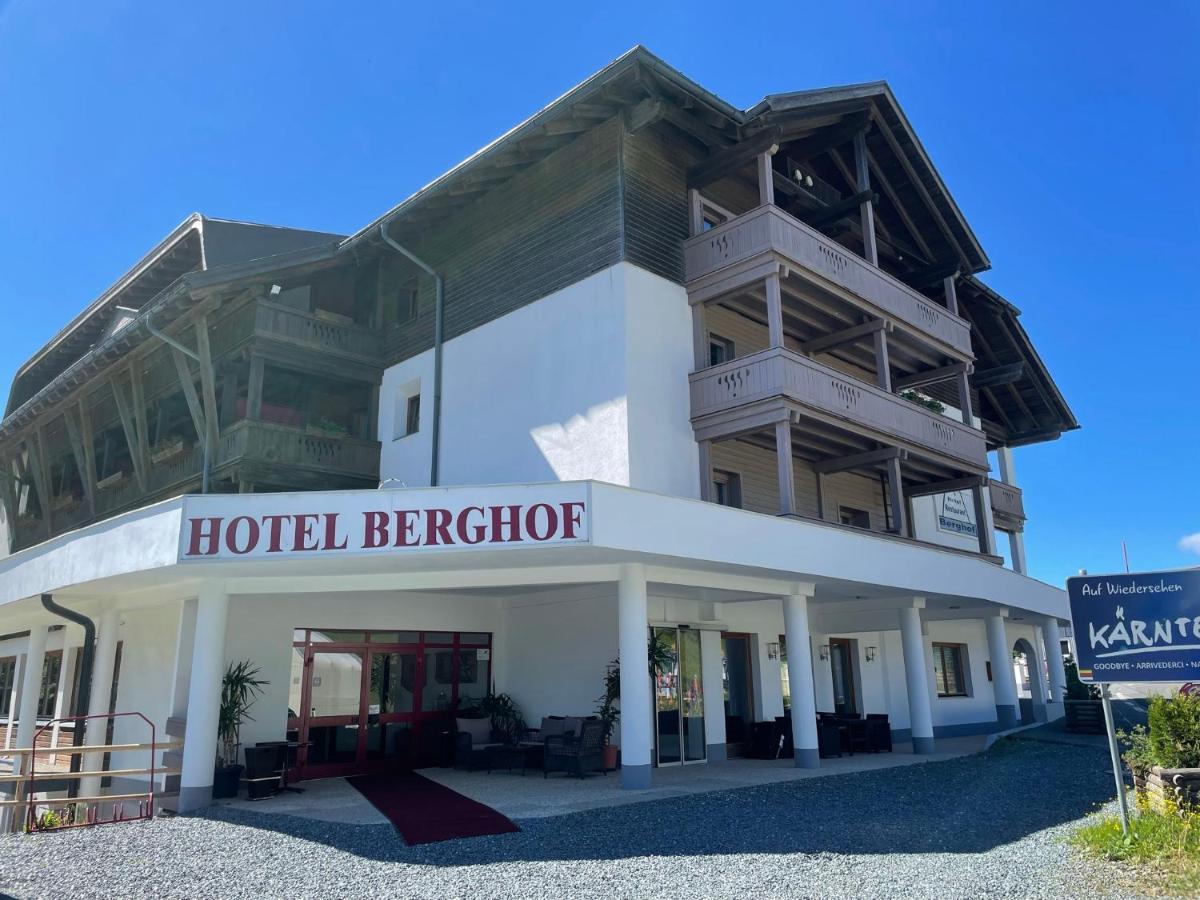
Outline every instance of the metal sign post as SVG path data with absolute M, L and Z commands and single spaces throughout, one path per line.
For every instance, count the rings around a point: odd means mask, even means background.
M 1086 574 L 1066 580 L 1076 641 L 1078 674 L 1081 682 L 1099 684 L 1124 833 L 1130 833 L 1128 806 L 1108 684 L 1114 682 L 1156 683 L 1200 680 L 1200 569 L 1095 576 Z
M 1108 685 L 1101 684 L 1101 697 L 1110 752 L 1120 809 L 1123 833 L 1128 836 L 1130 828 L 1128 806 L 1119 749 L 1115 732 L 1115 725 Z

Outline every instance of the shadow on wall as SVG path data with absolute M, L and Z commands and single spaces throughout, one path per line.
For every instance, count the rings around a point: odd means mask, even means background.
M 820 778 L 645 802 L 555 817 L 520 821 L 521 833 L 406 848 L 390 825 L 337 826 L 284 815 L 258 814 L 218 807 L 205 811 L 208 817 L 317 842 L 367 859 L 439 866 L 477 865 L 497 862 L 617 859 L 647 856 L 717 856 L 735 854 L 835 853 L 865 856 L 898 853 L 979 853 L 1016 841 L 1033 833 L 1083 817 L 1114 794 L 1106 749 L 1004 740 L 982 755 L 866 773 Z M 556 783 L 539 781 L 531 790 L 553 790 Z
M 584 415 L 575 415 L 563 423 L 544 424 L 531 429 L 530 434 L 538 449 L 559 481 L 591 479 L 619 484 L 629 484 L 629 467 L 627 429 L 628 422 L 626 397 L 622 396 L 590 407 Z

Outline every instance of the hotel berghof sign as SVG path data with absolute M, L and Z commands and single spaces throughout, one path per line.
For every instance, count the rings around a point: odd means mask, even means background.
M 559 484 L 273 494 L 196 495 L 185 497 L 179 542 L 179 561 L 258 559 L 449 549 L 490 549 L 588 542 L 590 529 L 587 485 L 570 482 Z
M 1168 682 L 1200 680 L 1200 569 L 1161 572 L 1071 577 L 1067 581 L 1081 680 L 1092 682 Z

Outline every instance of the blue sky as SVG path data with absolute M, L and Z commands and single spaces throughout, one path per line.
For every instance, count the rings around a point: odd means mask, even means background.
M 1180 539 L 1200 532 L 1200 309 L 1195 268 L 1200 116 L 1195 60 L 1200 50 L 1200 21 L 1195 4 L 860 2 L 842 5 L 794 3 L 761 13 L 737 4 L 601 4 L 591 13 L 572 13 L 565 4 L 273 3 L 134 4 L 0 0 L 0 325 L 0 381 L 190 212 L 332 231 L 353 231 L 638 42 L 730 102 L 747 107 L 767 93 L 886 78 L 995 265 L 983 278 L 1012 301 L 1085 429 L 1016 453 L 1029 516 L 1027 542 L 1032 574 L 1056 584 L 1077 570 L 1120 571 L 1123 538 L 1135 570 L 1200 564 L 1200 536 L 1191 552 Z

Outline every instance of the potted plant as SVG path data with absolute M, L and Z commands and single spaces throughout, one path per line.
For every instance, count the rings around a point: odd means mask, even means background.
M 489 718 L 492 730 L 500 734 L 506 743 L 514 744 L 520 740 L 526 727 L 521 710 L 511 696 L 505 693 L 489 693 L 468 709 L 480 718 Z
M 613 730 L 620 717 L 618 704 L 620 697 L 620 659 L 614 659 L 607 666 L 604 678 L 605 693 L 597 700 L 596 714 L 605 725 L 603 756 L 603 762 L 606 769 L 616 770 L 619 747 L 611 742 Z M 674 653 L 662 639 L 660 635 L 652 634 L 648 644 L 648 656 L 649 672 L 652 683 L 656 681 L 659 675 L 674 665 L 675 660 Z
M 245 660 L 238 663 L 230 663 L 224 673 L 218 724 L 218 748 L 213 785 L 213 798 L 229 798 L 237 796 L 243 766 L 237 763 L 240 744 L 240 728 L 244 722 L 254 720 L 247 712 L 269 682 L 257 678 L 261 670 Z

